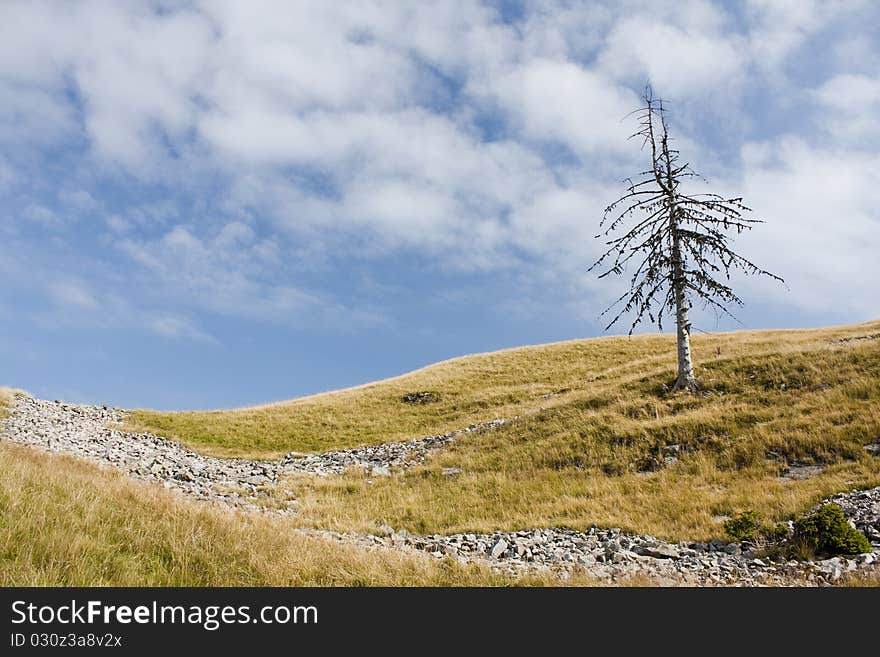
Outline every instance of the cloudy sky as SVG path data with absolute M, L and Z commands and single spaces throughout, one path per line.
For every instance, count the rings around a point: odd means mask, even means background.
M 789 288 L 757 278 L 735 281 L 747 305 L 737 311 L 740 325 L 698 311 L 695 324 L 702 330 L 842 324 L 880 317 L 880 209 L 880 9 L 872 1 L 482 2 L 337 1 L 55 2 L 5 0 L 0 8 L 0 381 L 49 398 L 163 408 L 222 407 L 280 399 L 387 377 L 448 357 L 506 347 L 603 334 L 599 314 L 621 287 L 585 271 L 603 247 L 594 237 L 603 208 L 621 192 L 621 179 L 646 168 L 645 155 L 627 136 L 646 80 L 670 102 L 672 129 L 685 159 L 709 179 L 707 189 L 743 196 L 764 223 L 734 244 L 744 255 L 785 278 Z

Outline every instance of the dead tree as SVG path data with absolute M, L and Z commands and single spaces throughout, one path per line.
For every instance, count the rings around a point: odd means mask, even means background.
M 639 129 L 630 137 L 642 139 L 642 150 L 651 150 L 651 169 L 640 173 L 636 181 L 627 177 L 625 193 L 606 208 L 600 226 L 605 229 L 596 238 L 608 238 L 614 233 L 620 235 L 606 241 L 607 250 L 588 270 L 604 269 L 598 278 L 622 274 L 634 266 L 628 291 L 603 312 L 602 316 L 615 312 L 606 330 L 627 314 L 634 317 L 629 333 L 647 316 L 662 331 L 663 317 L 674 312 L 677 330 L 678 374 L 672 390 L 697 391 L 690 346 L 691 325 L 688 314 L 694 300 L 701 301 L 720 313 L 732 316 L 728 309 L 729 304 L 743 305 L 742 301 L 729 285 L 731 271 L 738 270 L 748 275 L 765 275 L 783 282 L 781 278 L 762 269 L 730 249 L 730 233 L 739 234 L 762 221 L 746 216 L 752 211 L 738 198 L 726 198 L 716 194 L 687 194 L 682 188 L 683 181 L 700 176 L 686 163 L 681 163 L 679 151 L 672 148 L 662 99 L 654 97 L 649 85 L 643 95 L 644 105 L 633 113 L 638 117 Z

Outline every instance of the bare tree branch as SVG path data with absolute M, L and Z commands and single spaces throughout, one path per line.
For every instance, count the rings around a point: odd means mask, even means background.
M 675 311 L 679 343 L 679 377 L 674 387 L 696 391 L 690 356 L 688 308 L 693 300 L 699 300 L 719 313 L 733 317 L 728 306 L 744 304 L 728 284 L 732 272 L 766 276 L 784 283 L 783 279 L 761 268 L 731 249 L 731 234 L 738 235 L 763 221 L 749 216 L 752 210 L 739 197 L 729 198 L 713 193 L 686 194 L 681 190 L 682 182 L 694 178 L 706 180 L 687 163 L 679 164 L 680 152 L 672 146 L 667 119 L 667 102 L 654 96 L 650 85 L 646 85 L 643 97 L 644 105 L 626 116 L 636 116 L 638 128 L 629 138 L 642 140 L 642 150 L 650 150 L 651 168 L 623 181 L 626 185 L 624 193 L 605 208 L 597 238 L 606 237 L 632 223 L 621 235 L 606 242 L 607 250 L 588 268 L 590 272 L 602 267 L 599 278 L 624 274 L 631 263 L 638 263 L 630 279 L 629 289 L 600 314 L 604 317 L 617 308 L 606 330 L 628 314 L 634 316 L 629 333 L 646 317 L 662 329 L 662 318 Z

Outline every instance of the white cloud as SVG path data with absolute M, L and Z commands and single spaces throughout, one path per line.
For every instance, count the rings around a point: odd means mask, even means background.
M 17 83 L 0 78 L 0 97 L 4 98 L 0 106 L 0 143 L 11 145 L 45 146 L 71 133 L 76 127 L 73 109 L 57 98 L 57 90 L 53 87 L 46 89 L 27 84 Z
M 117 249 L 137 262 L 141 269 L 128 275 L 131 281 L 141 285 L 142 294 L 148 303 L 195 309 L 201 312 L 279 322 L 283 324 L 319 327 L 349 325 L 353 327 L 385 321 L 369 308 L 349 308 L 315 293 L 287 283 L 276 282 L 278 264 L 276 250 L 271 242 L 255 240 L 253 231 L 243 224 L 233 222 L 227 224 L 211 238 L 199 238 L 187 226 L 177 225 L 153 241 L 122 239 L 117 244 Z
M 880 220 L 873 198 L 880 185 L 880 159 L 875 153 L 817 148 L 801 139 L 787 138 L 749 150 L 746 171 L 739 190 L 759 217 L 767 221 L 737 240 L 743 254 L 761 266 L 785 277 L 792 291 L 787 292 L 775 283 L 753 279 L 748 284 L 763 297 L 781 305 L 792 304 L 819 314 L 823 312 L 847 312 L 866 319 L 880 314 L 876 283 L 880 278 L 880 261 L 877 257 Z
M 83 189 L 62 189 L 58 195 L 59 201 L 66 206 L 79 210 L 94 210 L 100 206 L 97 200 L 87 191 Z
M 805 42 L 808 37 L 820 27 L 829 14 L 835 11 L 834 3 L 823 2 L 819 0 L 748 0 L 747 11 L 753 26 L 750 32 L 750 50 L 754 55 L 754 60 L 764 71 L 774 75 L 790 56 Z
M 130 224 L 118 215 L 115 214 L 105 218 L 105 222 L 110 230 L 116 233 L 124 233 L 130 229 Z
M 729 31 L 697 25 L 691 29 L 645 17 L 636 16 L 620 20 L 611 32 L 600 59 L 601 69 L 618 79 L 622 78 L 641 83 L 648 79 L 663 95 L 680 97 L 709 89 L 730 91 L 732 87 L 741 83 L 747 59 L 739 37 Z
M 688 157 L 705 156 L 720 133 L 749 123 L 743 96 L 753 93 L 772 105 L 798 102 L 790 60 L 833 19 L 863 6 L 813 2 L 750 2 L 738 19 L 728 5 L 698 0 L 671 5 L 653 2 L 525 3 L 525 16 L 515 25 L 503 24 L 495 8 L 475 1 L 442 3 L 206 1 L 155 12 L 149 4 L 35 2 L 8 2 L 0 28 L 0 140 L 7 152 L 0 166 L 0 187 L 26 179 L 14 166 L 88 145 L 55 196 L 65 208 L 97 215 L 98 237 L 137 267 L 126 272 L 159 332 L 198 335 L 184 323 L 196 312 L 288 321 L 317 316 L 345 323 L 352 312 L 364 321 L 379 321 L 368 304 L 341 302 L 307 275 L 352 261 L 369 262 L 397 252 L 420 253 L 425 267 L 514 272 L 521 277 L 544 271 L 542 281 L 562 281 L 589 266 L 602 244 L 593 239 L 603 207 L 619 193 L 619 178 L 639 171 L 638 145 L 626 140 L 634 125 L 621 119 L 638 105 L 638 91 L 646 78 L 676 103 L 676 138 Z M 745 161 L 719 160 L 712 165 L 765 214 L 783 218 L 751 245 L 794 281 L 801 276 L 815 289 L 837 289 L 853 262 L 872 271 L 866 253 L 876 246 L 876 216 L 868 205 L 876 162 L 878 82 L 871 72 L 847 70 L 847 56 L 874 51 L 862 34 L 859 48 L 836 48 L 834 74 L 816 90 L 807 90 L 806 123 L 828 126 L 831 142 L 811 146 L 784 117 L 746 151 Z M 805 268 L 791 250 L 765 247 L 794 234 L 806 253 L 829 254 L 829 267 Z M 101 197 L 103 186 L 121 182 L 150 189 L 113 207 Z M 28 199 L 23 216 L 50 223 L 58 213 L 45 198 Z M 865 309 L 872 292 L 859 284 L 850 307 Z M 815 299 L 795 291 L 782 301 L 813 308 Z M 826 238 L 823 216 L 848 217 Z M 688 108 L 703 112 L 711 128 L 689 121 Z M 578 274 L 571 295 L 595 285 Z M 109 274 L 101 285 L 83 274 L 84 283 L 105 292 Z
M 582 271 L 598 257 L 602 244 L 595 239 L 601 214 L 598 210 L 606 203 L 616 191 L 610 188 L 584 190 L 555 188 L 537 197 L 529 204 L 517 210 L 511 218 L 511 222 L 518 246 L 537 256 L 553 254 L 555 260 L 561 256 Z
M 47 226 L 53 226 L 58 225 L 61 221 L 60 217 L 51 209 L 41 204 L 34 204 L 27 207 L 23 213 L 24 217 L 30 221 Z
M 827 128 L 839 140 L 865 143 L 866 139 L 880 135 L 880 79 L 863 75 L 841 74 L 830 79 L 814 92 L 814 98 L 828 110 L 818 119 L 823 127 Z
M 623 121 L 624 116 L 639 104 L 633 92 L 618 87 L 600 75 L 571 62 L 536 59 L 521 66 L 496 82 L 496 91 L 499 99 L 522 124 L 527 136 L 537 139 L 555 139 L 570 146 L 581 156 L 594 155 L 598 152 L 616 152 L 626 148 L 626 140 L 631 131 Z
M 876 39 L 866 34 L 858 34 L 850 30 L 846 39 L 842 39 L 833 44 L 832 53 L 836 67 L 855 73 L 869 74 L 876 71 L 880 65 L 880 53 Z
M 99 304 L 84 282 L 71 279 L 65 280 L 58 280 L 50 282 L 48 286 L 49 293 L 54 301 L 60 305 L 70 307 L 87 310 L 95 310 L 99 308 Z
M 162 316 L 149 321 L 148 325 L 150 330 L 163 337 L 177 340 L 181 339 L 216 344 L 217 342 L 215 338 L 201 330 L 191 322 L 183 318 L 166 316 Z
M 848 113 L 858 113 L 870 111 L 875 106 L 880 103 L 880 79 L 872 78 L 862 75 L 842 74 L 829 80 L 815 92 L 821 102 L 834 109 Z

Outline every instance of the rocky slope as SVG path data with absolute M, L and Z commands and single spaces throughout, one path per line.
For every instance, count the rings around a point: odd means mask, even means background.
M 50 451 L 84 458 L 102 465 L 111 465 L 136 478 L 159 483 L 201 500 L 209 500 L 236 507 L 259 508 L 254 503 L 279 476 L 305 474 L 322 476 L 339 474 L 352 467 L 362 467 L 377 476 L 388 475 L 393 468 L 404 468 L 423 461 L 430 452 L 446 444 L 460 434 L 497 426 L 505 420 L 470 426 L 458 431 L 401 442 L 308 455 L 292 453 L 277 461 L 214 458 L 197 453 L 176 442 L 147 433 L 127 433 L 116 428 L 123 412 L 113 408 L 45 401 L 26 396 L 17 396 L 3 430 L 4 438 Z
M 774 563 L 754 556 L 737 544 L 667 543 L 650 536 L 628 534 L 616 529 L 591 528 L 585 532 L 556 528 L 486 534 L 416 536 L 384 526 L 382 535 L 356 535 L 321 531 L 317 534 L 374 548 L 416 550 L 436 556 L 481 562 L 513 574 L 549 567 L 563 575 L 579 571 L 606 582 L 621 581 L 638 575 L 665 584 L 729 585 L 790 584 L 823 584 L 835 581 L 845 573 L 875 567 L 880 560 L 880 488 L 837 495 L 832 500 L 841 505 L 853 524 L 873 541 L 874 552 L 851 558 L 838 558 L 817 562 Z M 120 469 L 133 477 L 160 484 L 194 498 L 248 510 L 265 510 L 258 498 L 265 496 L 279 476 L 305 474 L 325 476 L 339 474 L 350 467 L 363 467 L 377 477 L 418 463 L 462 433 L 488 429 L 503 423 L 504 419 L 450 433 L 401 442 L 310 455 L 292 454 L 278 461 L 209 458 L 156 435 L 124 433 L 116 427 L 123 414 L 119 409 L 39 400 L 25 396 L 17 396 L 0 432 L 4 439 L 58 453 L 68 454 Z M 295 513 L 289 508 L 278 513 Z

